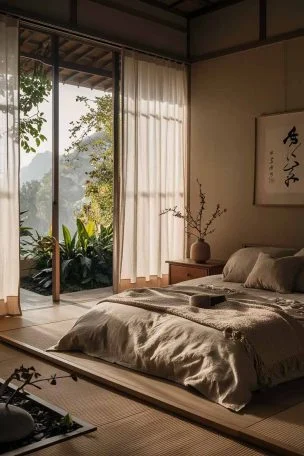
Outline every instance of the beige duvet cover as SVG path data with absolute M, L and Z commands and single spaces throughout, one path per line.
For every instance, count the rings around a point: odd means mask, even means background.
M 181 293 L 182 297 L 173 295 L 166 301 L 152 299 L 140 300 L 137 291 L 135 300 L 128 293 L 111 298 L 112 302 L 103 301 L 80 318 L 69 332 L 52 349 L 61 351 L 78 350 L 90 355 L 137 370 L 171 380 L 185 386 L 194 388 L 209 399 L 235 411 L 241 410 L 250 400 L 252 392 L 261 386 L 261 375 L 256 363 L 256 358 L 271 368 L 272 358 L 276 367 L 282 359 L 282 366 L 270 380 L 274 384 L 304 375 L 304 329 L 299 323 L 303 315 L 303 295 L 282 296 L 272 292 L 246 289 L 246 296 L 242 286 L 238 284 L 222 282 L 221 276 L 213 276 L 179 284 L 178 289 L 182 290 L 182 286 L 191 291 L 196 285 L 199 292 L 203 291 L 217 292 L 224 291 L 229 302 L 210 309 L 194 309 L 186 305 L 187 293 Z M 262 308 L 263 317 L 257 327 L 258 314 L 252 315 L 256 309 L 251 302 L 258 299 L 265 302 L 265 308 L 270 302 L 269 311 Z M 296 319 L 285 318 L 271 312 L 271 307 L 278 304 Z M 238 327 L 232 318 L 229 324 L 223 314 L 234 316 L 231 311 L 242 311 L 242 321 Z M 227 327 L 244 337 L 227 337 Z M 284 332 L 288 337 L 285 344 L 281 336 Z M 266 331 L 263 327 L 263 320 L 268 321 Z M 273 333 L 267 338 L 268 327 Z M 243 340 L 250 343 L 251 351 Z M 163 305 L 169 309 L 158 308 Z

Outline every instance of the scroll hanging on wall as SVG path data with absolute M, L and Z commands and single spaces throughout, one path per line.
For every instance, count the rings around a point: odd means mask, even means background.
M 254 204 L 259 205 L 304 206 L 304 111 L 279 114 L 264 115 L 257 118 L 256 123 L 256 149 L 255 172 L 255 181 Z

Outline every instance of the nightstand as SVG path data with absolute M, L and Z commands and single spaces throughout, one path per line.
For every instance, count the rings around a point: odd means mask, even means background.
M 169 285 L 192 279 L 213 275 L 217 274 L 221 274 L 225 264 L 225 262 L 220 260 L 209 260 L 205 263 L 197 263 L 190 259 L 181 259 L 183 260 L 170 261 L 166 261 L 169 265 Z

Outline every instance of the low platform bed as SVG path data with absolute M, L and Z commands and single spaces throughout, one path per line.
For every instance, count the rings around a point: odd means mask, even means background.
M 249 403 L 253 391 L 266 388 L 304 376 L 304 293 L 283 294 L 260 289 L 244 288 L 242 283 L 224 281 L 222 276 L 211 276 L 186 282 L 163 289 L 144 289 L 128 291 L 104 300 L 79 319 L 74 326 L 51 350 L 68 351 L 73 350 L 152 375 L 164 378 L 194 389 L 209 399 L 235 411 L 239 411 Z M 224 301 L 209 307 L 202 298 L 202 307 L 192 298 L 199 295 L 224 295 Z

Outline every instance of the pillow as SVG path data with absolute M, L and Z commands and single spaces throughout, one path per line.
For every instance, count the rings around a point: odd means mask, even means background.
M 304 248 L 302 248 L 302 249 L 297 252 L 296 252 L 294 256 L 304 256 Z
M 296 279 L 295 288 L 294 286 L 294 291 L 304 293 L 304 263 L 303 266 L 300 271 Z M 294 254 L 298 257 L 303 257 L 304 260 L 304 248 L 301 249 L 301 250 Z
M 304 258 L 293 256 L 288 256 L 281 258 L 272 258 L 268 253 L 260 253 L 257 260 L 244 285 L 244 287 L 265 289 L 275 291 L 282 293 L 288 293 L 292 291 L 294 286 L 297 275 L 304 263 Z
M 240 249 L 235 252 L 231 256 L 228 260 L 223 270 L 223 281 L 233 282 L 244 283 L 256 262 L 260 252 L 268 253 L 274 258 L 282 257 L 292 255 L 296 252 L 296 249 L 290 249 L 275 247 L 266 246 L 262 247 L 249 247 Z

